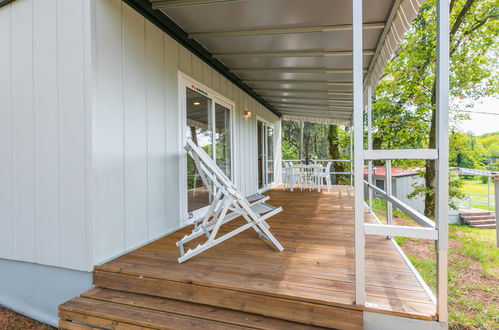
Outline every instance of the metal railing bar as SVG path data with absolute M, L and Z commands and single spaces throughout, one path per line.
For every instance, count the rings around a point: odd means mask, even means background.
M 399 254 L 400 254 L 404 261 L 407 265 L 422 287 L 425 292 L 433 303 L 436 304 L 436 297 L 435 295 L 430 288 L 426 283 L 412 263 L 408 258 L 399 245 L 393 238 L 390 240 Z
M 365 235 L 391 236 L 398 236 L 416 238 L 432 240 L 437 240 L 438 236 L 438 230 L 434 228 L 424 227 L 405 226 L 384 224 L 365 224 Z
M 438 159 L 438 151 L 435 149 L 394 149 L 392 150 L 364 150 L 364 160 L 387 160 L 410 159 Z
M 393 195 L 389 195 L 383 190 L 372 184 L 369 184 L 365 179 L 364 181 L 365 185 L 372 189 L 381 195 L 381 197 L 389 201 L 404 213 L 410 217 L 411 219 L 415 221 L 422 226 L 425 227 L 435 228 L 435 222 L 425 216 L 409 206 L 394 196 Z

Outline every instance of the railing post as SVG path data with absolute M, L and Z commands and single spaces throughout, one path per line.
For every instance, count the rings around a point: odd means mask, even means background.
M 362 9 L 362 0 L 352 0 L 353 34 L 353 111 L 354 137 L 354 189 L 355 239 L 355 300 L 357 305 L 365 305 L 366 301 L 365 284 L 365 237 L 364 214 L 364 183 L 363 174 L 364 170 L 363 141 L 364 125 L 363 118 L 363 62 Z
M 489 214 L 491 210 L 490 205 L 491 204 L 490 201 L 490 188 L 491 178 L 490 176 L 486 177 L 488 178 L 487 186 L 488 190 L 488 194 L 487 199 L 488 197 L 487 205 L 488 203 L 488 208 Z
M 437 176 L 435 196 L 436 213 L 436 224 L 438 231 L 438 239 L 436 244 L 437 256 L 437 309 L 438 321 L 447 323 L 448 319 L 447 293 L 448 269 L 448 224 L 449 194 L 448 190 L 449 178 L 449 63 L 449 14 L 450 9 L 449 0 L 437 0 L 437 31 L 436 74 L 436 138 L 438 152 L 437 169 Z
M 391 160 L 386 160 L 385 162 L 386 178 L 386 192 L 390 197 L 392 194 L 392 171 Z M 391 225 L 393 221 L 393 207 L 391 202 L 387 200 L 386 201 L 387 223 L 389 225 Z M 391 236 L 388 236 L 388 239 L 391 239 Z
M 367 145 L 368 150 L 372 150 L 372 91 L 372 86 L 368 84 L 367 91 L 367 128 L 368 132 L 367 139 L 368 140 Z M 372 162 L 370 159 L 368 162 L 368 183 L 371 184 L 373 183 L 372 166 Z M 368 204 L 370 212 L 372 212 L 372 206 L 373 194 L 372 189 L 368 189 Z

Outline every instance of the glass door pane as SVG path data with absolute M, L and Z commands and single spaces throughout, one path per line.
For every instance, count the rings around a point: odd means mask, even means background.
M 232 179 L 231 166 L 231 131 L 230 110 L 227 108 L 215 102 L 215 130 L 214 134 L 215 150 L 216 163 L 229 179 Z
M 265 164 L 265 140 L 263 137 L 264 130 L 264 126 L 263 122 L 259 121 L 257 121 L 257 132 L 258 154 L 258 188 L 260 189 L 264 187 L 265 185 L 265 172 L 264 168 Z
M 274 131 L 273 127 L 268 126 L 266 127 L 267 149 L 267 184 L 274 182 Z
M 205 150 L 211 156 L 213 156 L 212 110 L 211 99 L 186 87 L 186 137 Z M 196 210 L 209 205 L 211 197 L 209 191 L 210 188 L 205 186 L 197 170 L 193 159 L 187 154 L 187 176 L 188 212 Z

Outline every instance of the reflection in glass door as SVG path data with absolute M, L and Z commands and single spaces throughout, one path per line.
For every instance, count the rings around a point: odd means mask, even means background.
M 274 182 L 274 128 L 270 126 L 266 126 L 266 136 L 267 160 L 267 178 L 266 183 L 269 184 Z
M 185 138 L 190 139 L 197 145 L 203 149 L 217 164 L 230 180 L 232 177 L 232 150 L 231 111 L 230 106 L 217 98 L 202 94 L 190 87 L 185 87 L 185 134 Z M 212 197 L 210 193 L 211 188 L 211 182 L 204 182 L 198 172 L 193 159 L 187 154 L 186 170 L 187 200 L 187 219 L 192 220 L 197 219 L 202 216 L 210 203 L 211 203 Z
M 186 123 L 187 125 L 185 134 L 187 138 L 192 140 L 195 144 L 205 150 L 211 156 L 213 156 L 213 145 L 211 100 L 207 97 L 194 91 L 186 87 Z M 197 170 L 193 159 L 187 154 L 187 175 L 188 213 L 206 206 L 210 203 L 210 194 L 208 189 L 203 182 Z
M 258 120 L 257 122 L 258 164 L 258 188 L 261 189 L 267 187 L 274 182 L 274 128 L 262 121 Z

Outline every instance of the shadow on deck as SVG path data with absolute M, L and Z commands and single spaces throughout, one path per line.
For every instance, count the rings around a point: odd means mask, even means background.
M 331 192 L 287 191 L 277 188 L 269 191 L 270 204 L 283 207 L 284 211 L 269 220 L 271 230 L 284 247 L 284 253 L 276 251 L 250 229 L 182 264 L 176 262 L 179 255 L 175 242 L 190 231 L 191 227 L 183 229 L 95 268 L 94 275 L 95 288 L 60 306 L 61 328 L 73 328 L 74 322 L 105 327 L 110 324 L 157 328 L 159 323 L 174 328 L 263 328 L 267 329 L 328 327 L 349 329 L 362 328 L 362 310 L 425 320 L 435 319 L 435 307 L 392 243 L 384 237 L 369 236 L 366 241 L 366 289 L 369 308 L 355 305 L 353 221 L 353 187 L 335 186 Z M 226 225 L 222 233 L 236 226 L 239 219 Z M 373 221 L 368 213 L 365 220 Z

